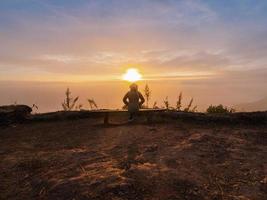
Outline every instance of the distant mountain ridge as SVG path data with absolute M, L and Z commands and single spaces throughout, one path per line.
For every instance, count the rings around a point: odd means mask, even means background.
M 239 104 L 234 106 L 234 108 L 238 111 L 267 111 L 267 97 L 264 98 L 257 101 L 246 103 Z

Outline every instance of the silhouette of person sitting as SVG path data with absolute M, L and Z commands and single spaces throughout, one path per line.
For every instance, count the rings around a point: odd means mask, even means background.
M 138 112 L 142 105 L 145 101 L 145 100 L 142 94 L 138 91 L 138 87 L 137 84 L 134 83 L 130 85 L 130 91 L 127 92 L 123 98 L 123 101 L 124 103 L 127 107 L 130 114 L 129 121 L 132 121 L 135 114 Z

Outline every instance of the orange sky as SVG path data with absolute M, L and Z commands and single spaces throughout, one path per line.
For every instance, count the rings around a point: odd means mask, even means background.
M 0 1 L 0 41 L 1 45 L 0 56 L 0 80 L 13 80 L 66 81 L 73 82 L 97 80 L 112 80 L 120 78 L 122 73 L 129 67 L 139 68 L 145 79 L 170 78 L 189 78 L 193 79 L 208 76 L 220 77 L 235 71 L 266 70 L 266 54 L 267 50 L 265 36 L 267 32 L 267 18 L 265 10 L 267 3 L 262 1 L 251 2 L 235 0 L 226 3 L 210 1 L 174 1 L 170 0 L 158 1 L 136 0 L 132 1 L 112 0 L 86 1 L 82 0 L 58 1 L 47 0 L 11 1 Z M 253 81 L 257 81 L 257 77 L 254 77 Z
M 263 1 L 242 1 L 238 0 L 228 1 L 193 0 L 183 1 L 168 0 L 164 1 L 136 0 L 131 1 L 117 0 L 100 0 L 96 1 L 74 0 L 64 1 L 44 0 L 32 0 L 24 1 L 2 0 L 0 4 L 0 80 L 2 84 L 2 90 L 6 91 L 3 84 L 13 80 L 14 90 L 19 87 L 20 81 L 43 82 L 48 85 L 53 83 L 56 89 L 58 84 L 82 84 L 84 89 L 86 84 L 90 82 L 109 83 L 102 85 L 104 90 L 110 86 L 110 80 L 114 88 L 122 92 L 116 85 L 128 68 L 137 68 L 143 74 L 143 80 L 140 84 L 156 82 L 161 82 L 160 86 L 168 88 L 177 88 L 178 91 L 183 90 L 190 96 L 197 97 L 203 104 L 218 102 L 215 96 L 219 96 L 222 102 L 233 104 L 262 98 L 267 96 L 266 87 L 267 65 L 267 44 L 266 40 L 267 30 L 267 3 Z M 1 103 L 25 98 L 22 96 L 18 96 L 10 89 Z M 165 89 L 158 89 L 156 85 L 154 90 L 165 91 Z M 36 94 L 31 92 L 32 100 Z M 163 98 L 155 95 L 155 99 Z M 49 90 L 54 90 L 51 86 Z M 170 94 L 170 89 L 166 89 Z

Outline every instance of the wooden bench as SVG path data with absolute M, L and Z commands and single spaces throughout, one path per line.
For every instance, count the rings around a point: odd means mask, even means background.
M 109 121 L 111 115 L 123 114 L 128 114 L 128 110 L 109 110 L 104 109 L 102 110 L 93 110 L 87 111 L 89 110 L 73 111 L 60 111 L 48 113 L 38 114 L 33 115 L 28 119 L 31 121 L 55 121 L 67 119 L 69 120 L 72 119 L 96 118 L 98 118 L 103 119 L 103 123 L 106 125 L 110 124 Z M 154 113 L 163 112 L 167 110 L 165 109 L 142 109 L 136 114 L 138 115 L 142 115 L 146 117 L 147 122 L 151 122 L 152 117 Z
M 100 112 L 104 114 L 104 125 L 108 125 L 109 123 L 109 118 L 111 114 L 125 113 L 129 113 L 128 112 L 127 110 L 101 110 L 97 111 L 94 112 Z M 145 114 L 147 119 L 147 122 L 150 122 L 151 121 L 152 113 L 161 112 L 163 112 L 167 110 L 165 109 L 140 109 L 137 114 Z

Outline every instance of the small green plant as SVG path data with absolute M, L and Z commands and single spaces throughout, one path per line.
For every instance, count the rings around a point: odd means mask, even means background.
M 145 87 L 144 91 L 146 100 L 146 106 L 148 109 L 149 105 L 149 101 L 151 97 L 151 93 L 152 93 L 147 83 L 145 86 Z
M 94 99 L 88 99 L 88 102 L 92 111 L 94 108 L 97 109 L 98 109 L 98 107 Z
M 164 102 L 165 107 L 168 111 L 169 110 L 169 106 L 170 106 L 168 98 L 168 96 L 166 96 L 166 97 L 163 102 Z
M 78 96 L 74 98 L 71 97 L 71 93 L 69 88 L 68 87 L 65 93 L 66 97 L 66 98 L 62 104 L 62 106 L 64 110 L 65 111 L 69 111 L 73 110 L 73 109 L 79 98 Z
M 183 96 L 182 98 L 182 93 L 181 91 L 178 97 L 178 99 L 176 103 L 176 109 L 177 111 L 181 111 L 182 104 L 182 100 Z
M 233 113 L 236 111 L 232 108 L 229 108 L 221 104 L 216 106 L 211 105 L 207 108 L 206 112 L 209 113 Z

